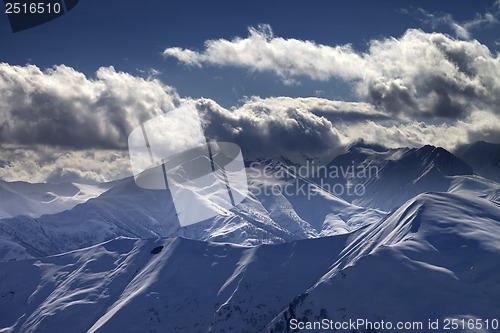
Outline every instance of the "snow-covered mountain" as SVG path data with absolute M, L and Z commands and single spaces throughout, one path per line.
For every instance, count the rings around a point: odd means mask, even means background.
M 354 234 L 334 265 L 317 283 L 302 294 L 267 327 L 266 332 L 289 332 L 286 324 L 292 318 L 327 318 L 335 321 L 360 318 L 372 321 L 409 322 L 423 322 L 423 328 L 412 331 L 431 331 L 425 326 L 429 320 L 439 319 L 442 331 L 445 318 L 467 319 L 497 319 L 500 312 L 500 267 L 497 263 L 500 259 L 500 205 L 487 200 L 445 193 L 432 193 L 420 195 L 406 203 L 386 218 Z M 469 330 L 465 328 L 456 331 L 463 332 L 476 331 L 495 332 L 499 329 Z M 390 332 L 403 331 L 394 328 Z
M 2 183 L 3 199 L 0 203 L 0 210 L 8 211 L 13 217 L 0 219 L 0 261 L 46 256 L 65 252 L 97 244 L 120 236 L 144 239 L 162 237 L 181 237 L 198 240 L 228 242 L 244 245 L 275 243 L 347 233 L 380 220 L 388 211 L 396 208 L 416 195 L 431 191 L 448 192 L 498 200 L 500 189 L 498 183 L 476 175 L 470 166 L 444 149 L 428 146 L 417 149 L 389 149 L 379 146 L 358 142 L 350 147 L 346 154 L 339 156 L 326 169 L 340 171 L 340 177 L 319 177 L 315 174 L 305 176 L 292 165 L 283 161 L 270 160 L 250 164 L 247 170 L 251 195 L 234 209 L 212 219 L 183 228 L 179 225 L 171 197 L 168 191 L 146 190 L 137 187 L 132 178 L 98 186 L 87 186 L 75 184 L 52 185 L 48 184 Z M 375 168 L 376 172 L 367 177 L 350 176 L 342 177 L 342 172 L 358 165 L 358 170 Z M 339 188 L 345 189 L 360 185 L 365 189 L 362 194 L 337 193 Z M 98 197 L 92 199 L 107 186 L 108 190 Z M 72 207 L 77 203 L 82 203 L 70 209 L 58 212 L 65 207 Z M 25 207 L 25 216 L 18 216 Z
M 454 153 L 469 164 L 477 174 L 500 183 L 500 144 L 494 144 L 480 141 L 471 144 L 460 146 Z
M 291 189 L 300 186 L 305 180 L 296 178 L 292 179 L 272 179 L 253 177 L 250 182 L 253 192 L 246 200 L 227 213 L 197 224 L 181 228 L 177 219 L 172 199 L 168 191 L 148 190 L 139 188 L 131 178 L 121 181 L 97 198 L 90 200 L 67 211 L 35 218 L 20 216 L 0 220 L 0 260 L 8 260 L 53 255 L 100 243 L 120 236 L 140 238 L 174 237 L 178 236 L 200 240 L 228 242 L 245 245 L 282 242 L 349 232 L 369 223 L 379 220 L 385 213 L 353 205 L 312 185 L 318 192 L 312 197 L 297 191 L 290 195 L 275 193 L 270 195 L 263 189 L 276 181 L 289 183 Z M 271 167 L 263 164 L 262 168 Z
M 43 183 L 35 184 L 23 182 L 8 182 L 0 180 L 0 219 L 20 215 L 24 215 L 32 217 L 38 217 L 45 214 L 53 214 L 70 209 L 79 204 L 98 196 L 108 189 L 113 186 L 113 183 L 106 183 L 98 185 L 91 185 L 72 183 L 53 184 Z
M 80 318 L 71 323 L 71 332 L 222 332 L 224 328 L 229 332 L 246 327 L 247 331 L 255 332 L 256 327 L 261 327 L 283 309 L 294 296 L 307 288 L 326 271 L 342 248 L 347 237 L 325 238 L 312 241 L 286 243 L 275 246 L 266 245 L 252 248 L 219 243 L 208 243 L 179 238 L 173 239 L 149 240 L 117 239 L 98 246 L 54 257 L 0 264 L 0 277 L 9 269 L 19 273 L 3 280 L 0 289 L 0 309 L 4 310 L 0 319 L 0 327 L 7 328 L 13 332 L 52 332 L 69 318 Z M 330 249 L 327 256 L 322 256 L 325 247 Z M 318 259 L 311 262 L 313 254 Z
M 489 191 L 486 196 L 495 191 L 499 186 L 498 184 L 480 177 L 473 176 L 475 170 L 462 160 L 443 148 L 426 145 L 420 148 L 408 148 L 388 149 L 380 145 L 368 144 L 361 141 L 352 145 L 345 154 L 339 156 L 328 165 L 329 170 L 348 170 L 345 176 L 334 178 L 315 179 L 319 184 L 321 181 L 332 184 L 341 184 L 347 187 L 354 188 L 360 185 L 364 191 L 339 193 L 342 198 L 356 205 L 380 209 L 386 211 L 394 210 L 408 200 L 421 193 L 430 192 L 450 192 L 457 182 L 467 183 L 471 192 L 489 182 Z M 369 172 L 360 172 L 363 170 L 369 170 Z
M 500 265 L 500 204 L 484 199 L 465 194 L 431 193 L 417 196 L 383 219 L 355 231 L 334 236 L 250 247 L 177 238 L 171 239 L 141 240 L 121 238 L 88 248 L 52 257 L 0 263 L 0 332 L 57 332 L 63 327 L 71 327 L 72 332 L 291 332 L 291 318 L 303 321 L 326 319 L 338 321 L 360 318 L 376 321 L 423 321 L 448 318 L 495 319 L 500 311 Z

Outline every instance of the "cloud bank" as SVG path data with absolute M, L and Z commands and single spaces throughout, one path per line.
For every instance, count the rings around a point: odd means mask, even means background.
M 96 73 L 95 78 L 89 78 L 72 68 L 63 65 L 43 70 L 34 65 L 16 66 L 0 63 L 0 178 L 8 180 L 22 180 L 34 182 L 50 181 L 55 182 L 73 181 L 84 182 L 101 182 L 130 176 L 130 165 L 127 151 L 127 139 L 130 131 L 141 123 L 161 113 L 172 109 L 179 98 L 174 89 L 154 79 L 146 79 L 117 71 L 112 67 L 100 68 Z
M 171 47 L 163 53 L 188 65 L 201 67 L 208 65 L 241 67 L 255 71 L 273 72 L 287 82 L 306 77 L 321 81 L 336 79 L 346 80 L 360 98 L 359 102 L 334 101 L 322 98 L 249 97 L 240 106 L 227 109 L 210 99 L 180 98 L 174 89 L 153 78 L 144 78 L 117 71 L 113 67 L 100 68 L 92 79 L 72 68 L 63 65 L 44 70 L 32 65 L 20 66 L 0 64 L 0 178 L 8 180 L 101 182 L 125 177 L 131 174 L 127 151 L 127 138 L 130 132 L 141 123 L 184 103 L 195 104 L 200 114 L 206 135 L 217 140 L 234 142 L 240 145 L 247 159 L 283 157 L 299 162 L 311 158 L 326 163 L 354 140 L 362 139 L 391 147 L 437 145 L 451 150 L 461 144 L 482 140 L 500 143 L 500 57 L 476 40 L 460 40 L 444 34 L 409 30 L 402 36 L 371 41 L 365 52 L 356 51 L 350 45 L 329 46 L 307 41 L 275 37 L 269 25 L 250 29 L 247 38 L 208 40 L 202 52 Z
M 173 89 L 156 80 L 137 77 L 121 72 L 117 72 L 113 67 L 99 68 L 94 79 L 88 78 L 83 74 L 69 67 L 62 65 L 43 71 L 34 65 L 16 66 L 0 63 L 0 140 L 4 144 L 30 145 L 34 144 L 56 146 L 78 149 L 98 148 L 103 149 L 126 149 L 127 138 L 130 131 L 142 122 L 174 107 L 174 102 L 178 97 Z
M 128 153 L 121 150 L 101 150 L 97 149 L 81 150 L 69 150 L 47 146 L 14 146 L 2 145 L 0 156 L 0 179 L 11 181 L 26 181 L 36 183 L 44 182 L 57 183 L 74 182 L 91 184 L 105 182 L 118 179 L 122 179 L 131 175 Z
M 214 65 L 240 67 L 255 71 L 266 71 L 273 72 L 285 81 L 303 76 L 315 80 L 326 81 L 332 79 L 341 79 L 351 84 L 360 99 L 372 104 L 387 113 L 408 115 L 412 117 L 439 117 L 452 119 L 465 118 L 474 110 L 483 110 L 500 113 L 500 54 L 493 55 L 486 46 L 477 41 L 460 40 L 441 33 L 426 33 L 420 30 L 411 29 L 399 38 L 388 38 L 371 41 L 366 52 L 355 51 L 350 45 L 327 46 L 310 41 L 275 37 L 270 26 L 262 25 L 257 28 L 249 28 L 249 36 L 242 38 L 210 40 L 205 43 L 205 50 L 201 52 L 174 47 L 165 49 L 163 53 L 166 57 L 174 57 L 180 62 L 190 66 Z
M 208 137 L 221 141 L 227 141 L 237 143 L 241 147 L 246 159 L 263 159 L 277 157 L 283 157 L 299 163 L 309 158 L 328 163 L 332 158 L 343 151 L 343 144 L 340 140 L 339 134 L 331 122 L 323 116 L 319 116 L 314 112 L 329 111 L 328 105 L 321 105 L 322 102 L 328 104 L 328 101 L 313 98 L 300 100 L 289 98 L 268 99 L 252 98 L 241 107 L 230 110 L 225 109 L 212 100 L 204 99 L 195 101 L 203 122 L 205 132 Z
M 229 110 L 225 109 L 212 100 L 204 99 L 195 101 L 204 121 L 205 129 L 208 135 L 217 139 L 238 143 L 248 158 L 266 158 L 282 156 L 299 163 L 308 158 L 327 163 L 334 157 L 343 152 L 344 148 L 352 142 L 361 138 L 368 142 L 379 143 L 391 148 L 402 147 L 419 147 L 429 143 L 451 150 L 462 144 L 482 140 L 492 142 L 500 142 L 500 116 L 487 111 L 475 111 L 463 119 L 450 123 L 430 124 L 420 121 L 386 117 L 382 115 L 369 103 L 331 101 L 320 98 L 291 98 L 287 97 L 265 98 L 252 97 L 240 107 Z

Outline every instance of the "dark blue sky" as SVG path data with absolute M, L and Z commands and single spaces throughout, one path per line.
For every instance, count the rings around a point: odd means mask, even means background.
M 405 2 L 393 0 L 373 1 L 351 1 L 340 4 L 333 1 L 234 1 L 82 0 L 76 8 L 64 16 L 46 24 L 29 30 L 13 34 L 10 30 L 6 16 L 1 14 L 0 35 L 2 42 L 0 61 L 20 65 L 31 63 L 43 68 L 64 63 L 92 77 L 99 67 L 112 65 L 117 69 L 137 75 L 152 68 L 161 72 L 160 78 L 164 83 L 176 87 L 182 96 L 209 97 L 226 106 L 236 105 L 243 96 L 258 95 L 263 97 L 280 95 L 295 96 L 313 96 L 316 91 L 323 91 L 325 97 L 348 100 L 353 99 L 350 87 L 341 81 L 316 82 L 302 78 L 300 86 L 286 86 L 273 74 L 252 73 L 242 69 L 209 67 L 202 70 L 181 65 L 173 58 L 164 59 L 161 53 L 165 48 L 176 46 L 202 50 L 204 41 L 208 39 L 242 37 L 248 36 L 247 28 L 262 23 L 270 23 L 276 36 L 316 41 L 322 44 L 334 45 L 350 43 L 358 50 L 364 50 L 371 39 L 402 35 L 409 28 L 419 28 L 430 31 L 430 27 L 423 25 L 415 16 L 403 13 L 401 9 L 422 8 L 431 13 L 449 13 L 458 21 L 471 20 L 476 13 L 482 13 L 493 5 L 493 1 L 417 1 Z M 474 37 L 494 50 L 498 32 L 494 27 L 475 32 Z M 450 33 L 444 26 L 440 31 Z

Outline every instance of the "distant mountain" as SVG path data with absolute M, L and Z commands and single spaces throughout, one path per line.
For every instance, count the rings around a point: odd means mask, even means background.
M 390 211 L 395 209 L 408 200 L 421 193 L 430 192 L 447 192 L 455 178 L 473 175 L 474 171 L 469 165 L 443 148 L 427 145 L 420 148 L 407 148 L 389 149 L 379 145 L 368 144 L 362 141 L 349 147 L 346 153 L 335 158 L 327 167 L 332 170 L 348 170 L 347 175 L 334 178 L 314 179 L 317 183 L 323 182 L 335 185 L 339 184 L 351 188 L 351 192 L 338 193 L 340 197 L 356 205 Z M 357 188 L 363 191 L 353 191 Z
M 253 247 L 179 239 L 140 240 L 121 238 L 88 248 L 48 258 L 0 263 L 0 310 L 0 332 L 51 333 L 69 326 L 74 333 L 87 332 L 294 332 L 289 325 L 292 319 L 310 321 L 325 319 L 340 322 L 360 318 L 378 322 L 421 321 L 427 326 L 428 319 L 440 319 L 442 328 L 443 318 L 495 319 L 500 311 L 500 287 L 498 283 L 500 254 L 500 205 L 485 199 L 450 193 L 431 193 L 417 196 L 380 221 L 346 234 Z M 370 332 L 361 328 L 357 332 Z
M 470 144 L 461 146 L 456 150 L 455 154 L 465 161 L 471 166 L 477 174 L 500 183 L 500 144 L 494 144 L 481 141 Z
M 75 184 L 0 183 L 0 223 L 0 332 L 49 333 L 71 326 L 71 332 L 249 332 L 282 333 L 295 332 L 290 321 L 345 320 L 361 318 L 377 322 L 422 322 L 425 326 L 431 320 L 457 319 L 496 319 L 500 309 L 500 267 L 500 189 L 498 183 L 480 176 L 468 163 L 439 147 L 387 149 L 380 145 L 357 142 L 323 169 L 309 165 L 304 169 L 287 161 L 269 160 L 248 164 L 247 173 L 251 194 L 239 205 L 215 218 L 183 228 L 179 225 L 170 192 L 140 189 L 131 177 L 105 186 L 86 187 Z M 348 193 L 355 188 L 363 188 L 363 193 Z M 356 331 L 375 332 L 362 327 Z
M 76 184 L 53 184 L 0 183 L 0 211 L 8 218 L 0 219 L 0 261 L 53 255 L 97 244 L 120 236 L 144 239 L 162 237 L 183 237 L 191 239 L 232 243 L 246 245 L 287 242 L 301 239 L 322 237 L 351 232 L 365 225 L 373 223 L 418 194 L 433 191 L 454 193 L 499 200 L 499 187 L 497 183 L 475 175 L 473 169 L 468 164 L 442 148 L 432 147 L 388 149 L 383 146 L 357 142 L 320 172 L 303 169 L 286 161 L 268 160 L 249 164 L 247 171 L 251 195 L 235 208 L 207 221 L 183 228 L 179 225 L 171 197 L 168 191 L 145 190 L 137 187 L 132 178 L 108 184 L 109 190 L 97 197 L 103 187 L 87 187 Z M 348 193 L 355 188 L 362 188 L 362 193 Z M 338 173 L 325 175 L 322 171 Z M 363 170 L 373 170 L 363 175 Z
M 0 219 L 14 216 L 23 215 L 34 217 L 38 217 L 45 214 L 53 214 L 70 209 L 79 204 L 85 202 L 90 199 L 97 197 L 114 184 L 108 183 L 98 185 L 89 185 L 72 183 L 54 184 L 47 184 L 45 183 L 35 184 L 17 181 L 18 182 L 8 182 L 0 180 Z

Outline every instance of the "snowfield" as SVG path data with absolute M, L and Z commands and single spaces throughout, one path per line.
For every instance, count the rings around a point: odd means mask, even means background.
M 98 196 L 110 188 L 113 184 L 91 185 L 73 183 L 55 184 L 33 184 L 22 182 L 7 182 L 0 180 L 0 219 L 21 215 L 31 216 L 35 218 L 45 214 L 53 214 L 67 210 Z
M 304 320 L 359 318 L 392 321 L 411 321 L 449 318 L 497 318 L 500 311 L 500 205 L 482 198 L 475 199 L 457 194 L 431 193 L 419 195 L 382 220 L 351 233 L 328 237 L 252 247 L 174 238 L 150 240 L 119 238 L 102 244 L 56 256 L 0 264 L 0 286 L 1 332 L 53 332 L 70 325 L 72 332 L 288 332 L 287 323 L 293 318 Z

